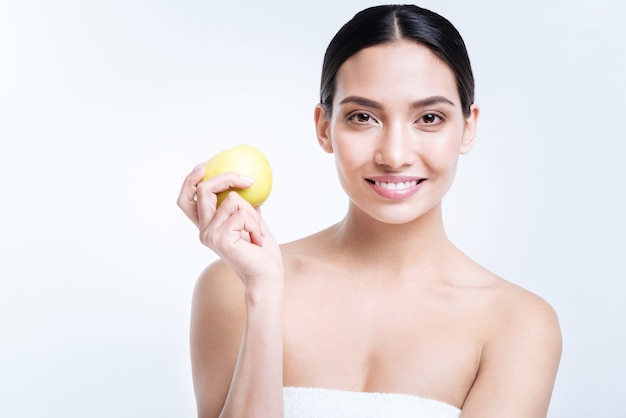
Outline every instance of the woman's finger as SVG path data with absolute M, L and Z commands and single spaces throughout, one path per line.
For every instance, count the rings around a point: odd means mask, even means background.
M 243 189 L 251 186 L 255 181 L 235 173 L 224 173 L 201 182 L 196 186 L 198 226 L 207 225 L 214 218 L 217 208 L 217 194 L 228 190 L 232 188 Z
M 263 242 L 264 238 L 269 232 L 267 227 L 263 219 L 260 207 L 256 207 L 255 210 L 257 214 L 259 222 L 259 228 L 258 232 L 250 233 L 250 241 L 254 244 L 259 246 L 263 246 Z
M 177 200 L 177 204 L 191 221 L 196 225 L 198 225 L 198 213 L 196 201 L 195 199 L 197 191 L 197 185 L 202 179 L 205 172 L 205 168 L 204 164 L 199 164 L 191 173 L 186 176 Z
M 227 240 L 229 241 L 233 240 L 237 241 L 242 237 L 247 237 L 246 241 L 250 242 L 254 241 L 251 237 L 261 236 L 261 229 L 260 220 L 258 214 L 251 205 L 235 192 L 231 192 L 224 200 L 216 211 L 213 217 L 206 223 L 207 227 L 203 229 L 204 221 L 200 222 L 204 242 L 208 243 L 213 240 L 213 235 L 222 235 L 232 237 Z M 223 233 L 215 234 L 216 229 L 221 229 Z M 235 242 L 230 242 L 231 246 Z
M 253 184 L 254 180 L 235 173 L 224 173 L 203 181 L 206 169 L 204 162 L 195 167 L 193 171 L 185 177 L 177 202 L 178 205 L 192 222 L 198 227 L 200 220 L 199 212 L 203 213 L 205 218 L 213 215 L 216 204 L 216 199 L 215 195 L 230 188 L 236 188 L 245 189 Z

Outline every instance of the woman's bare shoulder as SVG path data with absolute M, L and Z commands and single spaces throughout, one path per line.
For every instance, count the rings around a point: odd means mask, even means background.
M 481 310 L 486 332 L 477 377 L 463 407 L 464 414 L 471 416 L 491 417 L 502 416 L 545 416 L 561 356 L 562 339 L 558 317 L 554 308 L 541 296 L 517 284 L 488 272 L 481 278 L 486 285 L 482 289 L 484 298 L 477 298 L 477 303 L 483 303 Z
M 290 272 L 289 276 L 303 272 L 304 270 L 320 268 L 329 257 L 333 250 L 328 246 L 331 241 L 332 227 L 331 227 L 289 242 L 281 244 L 281 252 L 286 273 Z
M 546 349 L 560 353 L 561 349 L 561 333 L 558 315 L 552 305 L 541 296 L 527 289 L 501 278 L 502 282 L 499 299 L 496 306 L 501 315 L 494 323 L 494 335 L 509 335 L 512 340 L 517 339 L 529 341 L 534 341 L 539 344 L 543 344 Z
M 198 278 L 195 285 L 193 297 L 194 301 L 202 302 L 202 306 L 218 309 L 228 309 L 243 308 L 243 301 L 242 297 L 243 291 L 243 285 L 241 281 L 225 262 L 219 259 L 206 266 Z
M 333 231 L 337 228 L 337 224 L 329 227 L 286 243 L 281 244 L 281 249 L 283 254 L 294 255 L 300 254 L 301 255 L 311 255 L 318 254 L 326 249 L 329 242 L 332 239 Z
M 559 321 L 557 313 L 551 304 L 541 296 L 519 284 L 504 278 L 468 259 L 459 266 L 467 273 L 463 282 L 467 301 L 474 305 L 475 312 L 479 312 L 479 318 L 485 331 L 485 354 L 496 353 L 511 353 L 515 351 L 506 349 L 501 346 L 516 341 L 535 342 L 549 348 L 555 355 L 561 351 L 561 334 Z
M 237 350 L 245 319 L 244 289 L 242 282 L 232 270 L 221 260 L 217 260 L 209 265 L 200 275 L 195 286 L 192 299 L 191 322 L 192 350 L 198 347 L 202 348 L 207 341 L 220 341 L 223 349 Z M 213 346 L 217 345 L 213 342 Z
M 462 283 L 466 286 L 482 296 L 475 299 L 482 301 L 490 313 L 499 315 L 491 315 L 495 318 L 500 317 L 510 320 L 516 318 L 521 321 L 534 321 L 540 319 L 551 321 L 556 320 L 556 313 L 552 306 L 542 297 L 521 285 L 500 276 L 488 270 L 467 257 L 459 266 L 464 273 Z M 496 325 L 500 321 L 494 321 Z
M 494 321 L 494 327 L 510 327 L 513 320 L 517 325 L 530 324 L 534 327 L 538 325 L 545 327 L 553 331 L 558 327 L 558 320 L 556 312 L 550 303 L 536 293 L 520 285 L 492 273 L 486 273 L 490 276 L 489 281 L 493 284 L 489 287 L 491 292 L 490 299 L 490 307 L 492 312 L 500 314 L 493 319 L 500 318 Z

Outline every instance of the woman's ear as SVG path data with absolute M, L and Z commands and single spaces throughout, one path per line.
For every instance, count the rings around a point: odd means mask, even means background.
M 479 108 L 476 104 L 472 104 L 470 108 L 470 114 L 465 120 L 461 149 L 460 153 L 465 154 L 470 151 L 473 145 L 476 134 L 477 125 L 479 114 Z
M 315 108 L 314 113 L 314 118 L 318 142 L 322 149 L 328 153 L 333 153 L 332 143 L 330 139 L 330 120 L 327 118 L 326 113 L 322 105 L 318 104 Z

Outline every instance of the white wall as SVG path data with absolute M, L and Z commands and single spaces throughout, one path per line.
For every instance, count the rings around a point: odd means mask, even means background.
M 266 151 L 275 169 L 275 188 L 264 208 L 265 217 L 281 242 L 299 237 L 341 219 L 346 202 L 335 178 L 333 159 L 317 148 L 312 121 L 323 51 L 334 32 L 359 9 L 375 3 L 362 1 L 268 2 L 134 1 L 5 1 L 0 4 L 0 328 L 0 417 L 190 417 L 195 415 L 188 352 L 188 321 L 191 292 L 198 273 L 214 256 L 199 244 L 194 228 L 174 205 L 180 183 L 192 167 L 227 145 L 250 141 Z M 626 377 L 625 282 L 624 155 L 626 151 L 625 6 L 616 0 L 499 2 L 429 1 L 419 3 L 448 17 L 459 28 L 468 45 L 477 81 L 477 100 L 482 108 L 478 144 L 461 162 L 458 178 L 445 203 L 449 234 L 462 249 L 491 270 L 545 297 L 560 313 L 565 348 L 549 417 L 614 417 L 621 414 Z

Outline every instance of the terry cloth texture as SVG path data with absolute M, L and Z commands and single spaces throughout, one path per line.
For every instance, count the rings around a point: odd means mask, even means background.
M 413 395 L 386 393 L 357 392 L 341 390 L 314 388 L 292 387 L 284 387 L 284 418 L 412 418 L 458 418 L 460 414 L 460 409 L 440 401 L 418 397 Z

